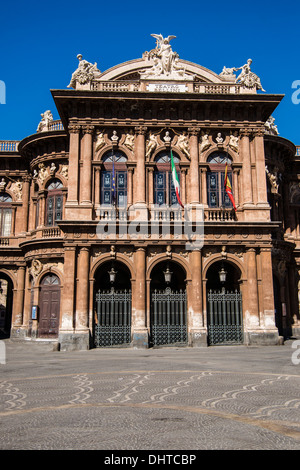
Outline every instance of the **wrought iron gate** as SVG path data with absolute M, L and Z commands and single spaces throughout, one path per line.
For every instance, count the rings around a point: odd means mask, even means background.
M 127 344 L 131 342 L 131 290 L 116 290 L 112 289 L 108 291 L 101 290 L 99 289 L 96 293 L 95 299 L 96 307 L 96 314 L 94 332 L 94 347 L 107 347 Z
M 151 343 L 154 345 L 161 345 L 183 343 L 187 343 L 186 298 L 186 292 L 181 290 L 179 291 L 172 291 L 170 287 L 163 290 L 156 290 L 152 291 L 151 300 Z
M 209 290 L 208 295 L 208 300 L 207 304 L 208 310 L 207 320 L 208 326 L 208 340 L 209 344 L 238 344 L 243 343 L 242 307 L 242 296 L 240 291 L 227 291 L 224 289 L 221 291 Z

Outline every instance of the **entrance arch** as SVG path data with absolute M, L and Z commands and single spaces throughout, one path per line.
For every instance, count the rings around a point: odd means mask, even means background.
M 99 266 L 95 274 L 94 293 L 94 333 L 93 338 L 95 347 L 108 347 L 124 345 L 129 345 L 131 342 L 131 277 L 130 272 L 126 265 L 118 261 L 113 262 L 109 261 L 104 263 Z
M 182 267 L 177 263 L 172 261 L 162 261 L 154 266 L 151 272 L 150 293 L 151 304 L 150 305 L 150 346 L 187 344 L 187 317 L 186 278 L 186 274 Z M 169 271 L 170 281 L 166 280 L 167 272 Z
M 208 341 L 208 345 L 225 344 L 239 344 L 243 343 L 243 324 L 242 301 L 242 294 L 240 290 L 240 286 L 241 272 L 236 266 L 229 262 L 217 261 L 207 269 L 207 319 Z M 220 274 L 223 269 L 227 278 L 222 280 Z
M 40 284 L 39 307 L 38 336 L 41 338 L 55 338 L 58 336 L 60 312 L 60 296 L 61 290 L 59 277 L 53 273 L 47 273 L 42 279 Z
M 12 320 L 12 315 L 13 293 L 13 285 L 12 281 L 9 276 L 4 273 L 0 272 L 0 339 L 8 338 L 10 335 Z

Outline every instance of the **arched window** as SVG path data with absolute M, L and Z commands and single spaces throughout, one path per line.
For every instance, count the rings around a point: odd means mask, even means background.
M 224 152 L 214 152 L 208 157 L 209 169 L 207 173 L 207 194 L 208 206 L 214 208 L 223 207 L 227 208 L 231 208 L 232 204 L 225 190 L 224 183 L 226 162 L 228 166 L 228 177 L 232 186 L 232 171 L 231 167 L 232 161 L 230 157 Z
M 173 205 L 178 203 L 172 177 L 170 152 L 162 151 L 157 156 L 155 160 L 156 166 L 154 173 L 154 204 L 161 205 Z M 173 157 L 177 172 L 178 179 L 180 179 L 179 163 L 180 161 L 177 155 L 173 153 Z
M 11 234 L 12 216 L 12 199 L 10 195 L 4 192 L 0 194 L 0 235 L 3 236 L 8 236 Z
M 52 226 L 56 225 L 56 221 L 62 220 L 63 206 L 63 197 L 62 188 L 63 186 L 60 180 L 54 177 L 49 183 L 47 187 L 46 207 L 45 216 L 45 226 Z
M 126 155 L 119 151 L 109 151 L 104 155 L 103 162 L 103 167 L 101 173 L 101 204 L 106 205 L 112 205 L 114 204 L 118 207 L 126 207 L 127 203 L 127 159 Z

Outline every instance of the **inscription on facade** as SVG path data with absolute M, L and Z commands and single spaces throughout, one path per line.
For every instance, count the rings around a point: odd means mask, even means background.
M 147 90 L 153 92 L 186 92 L 188 89 L 186 85 L 182 84 L 178 84 L 160 83 L 152 83 L 147 85 Z

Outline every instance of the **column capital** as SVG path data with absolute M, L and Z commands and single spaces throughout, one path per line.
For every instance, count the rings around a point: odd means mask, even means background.
M 147 131 L 147 127 L 145 126 L 135 126 L 135 134 L 140 135 L 145 135 Z
M 251 136 L 251 132 L 252 130 L 248 128 L 244 128 L 240 129 L 240 134 L 241 138 L 244 137 L 249 137 Z
M 195 127 L 192 127 L 188 128 L 188 132 L 191 134 L 189 135 L 198 136 L 200 132 L 200 128 Z
M 264 128 L 263 127 L 260 127 L 252 129 L 253 136 L 256 137 L 263 137 L 265 134 Z
M 93 134 L 95 127 L 96 126 L 90 125 L 83 125 L 82 128 L 85 134 Z
M 76 124 L 69 124 L 68 129 L 69 133 L 78 134 L 79 134 L 80 130 L 81 130 L 81 126 Z

